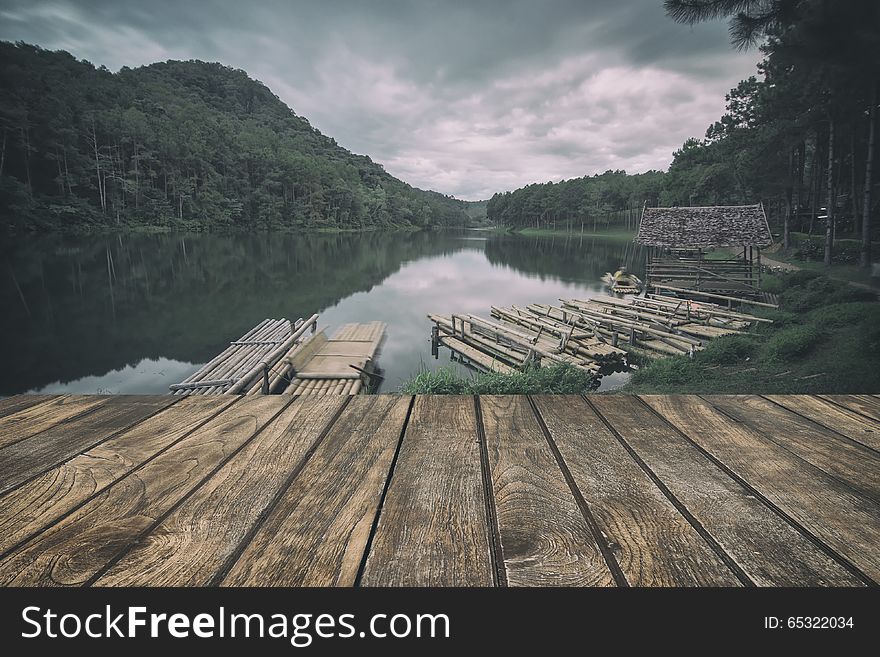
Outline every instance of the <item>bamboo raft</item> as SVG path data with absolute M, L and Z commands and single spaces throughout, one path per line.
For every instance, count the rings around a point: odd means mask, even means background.
M 371 379 L 375 378 L 374 360 L 385 333 L 386 325 L 380 321 L 367 324 L 345 324 L 328 340 L 323 331 L 316 334 L 288 359 L 289 371 L 285 374 L 292 375 L 289 386 L 282 393 L 286 395 L 311 396 L 342 395 L 357 395 Z
M 721 336 L 745 333 L 759 323 L 772 320 L 730 310 L 714 304 L 650 295 L 644 298 L 560 299 L 561 305 L 533 304 L 527 306 L 491 307 L 492 321 L 472 315 L 427 315 L 435 325 L 432 329 L 432 353 L 436 358 L 439 345 L 444 346 L 482 371 L 511 372 L 528 364 L 567 363 L 595 374 L 620 366 L 628 353 L 650 358 L 692 354 L 703 348 L 707 341 Z
M 318 315 L 312 315 L 308 320 L 298 319 L 292 323 L 286 319 L 265 319 L 238 339 L 234 341 L 223 351 L 197 371 L 179 383 L 169 386 L 171 393 L 177 395 L 239 394 L 262 392 L 270 392 L 270 388 L 277 387 L 280 380 L 277 364 L 292 351 L 298 348 L 307 329 L 316 330 Z

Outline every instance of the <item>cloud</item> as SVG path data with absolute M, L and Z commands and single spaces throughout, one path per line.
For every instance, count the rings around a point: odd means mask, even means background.
M 531 183 L 575 177 L 620 168 L 636 172 L 667 167 L 672 153 L 688 136 L 699 136 L 724 111 L 724 93 L 754 71 L 759 53 L 737 53 L 729 47 L 724 23 L 684 27 L 664 17 L 661 1 L 569 0 L 487 2 L 408 0 L 240 3 L 234 0 L 193 3 L 165 0 L 134 2 L 0 0 L 0 37 L 63 50 L 114 70 L 171 58 L 216 61 L 242 69 L 269 86 L 288 105 L 342 145 L 384 164 L 389 172 L 414 185 L 473 200 Z

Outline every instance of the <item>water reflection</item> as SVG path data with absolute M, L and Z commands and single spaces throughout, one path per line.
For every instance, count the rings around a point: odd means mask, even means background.
M 0 338 L 7 347 L 5 365 L 0 376 L 0 395 L 29 391 L 163 393 L 264 317 L 298 317 L 320 312 L 321 324 L 333 328 L 344 322 L 382 320 L 389 324 L 380 359 L 389 392 L 422 366 L 435 367 L 449 360 L 444 349 L 439 363 L 430 357 L 428 312 L 471 312 L 487 315 L 491 305 L 555 302 L 558 297 L 602 294 L 600 275 L 625 263 L 638 274 L 642 258 L 629 242 L 565 238 L 533 238 L 475 233 L 425 232 L 346 235 L 230 235 L 42 236 L 8 241 L 2 245 L 5 269 L 0 290 L 4 310 L 0 325 Z

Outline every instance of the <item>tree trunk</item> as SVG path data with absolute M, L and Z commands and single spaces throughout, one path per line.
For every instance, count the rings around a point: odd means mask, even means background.
M 5 163 L 5 159 L 7 140 L 7 129 L 4 127 L 3 132 L 2 150 L 0 150 L 0 178 L 2 178 Z
M 871 104 L 869 116 L 869 127 L 862 209 L 862 243 L 860 261 L 861 267 L 869 267 L 871 263 L 871 196 L 873 165 L 873 157 L 875 146 L 875 134 L 877 93 L 876 80 L 872 86 Z
M 94 115 L 92 118 L 92 134 L 93 148 L 95 160 L 99 199 L 101 204 L 102 214 L 106 214 L 106 198 L 104 192 L 104 188 L 102 184 L 100 162 L 96 134 L 96 129 Z
M 834 119 L 829 117 L 828 154 L 827 179 L 827 201 L 826 226 L 824 256 L 824 264 L 830 267 L 832 259 L 833 244 L 834 222 L 834 200 L 833 177 L 834 137 Z

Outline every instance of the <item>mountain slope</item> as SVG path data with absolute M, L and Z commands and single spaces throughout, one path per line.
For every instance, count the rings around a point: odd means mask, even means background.
M 0 42 L 0 126 L 2 130 L 2 163 L 0 167 L 0 221 L 8 227 L 45 228 L 132 225 L 166 226 L 208 229 L 222 227 L 303 229 L 449 225 L 466 223 L 465 203 L 438 193 L 416 189 L 395 178 L 368 157 L 349 153 L 292 111 L 266 87 L 240 71 L 214 63 L 170 61 L 112 73 L 63 52 L 50 52 L 31 45 Z

